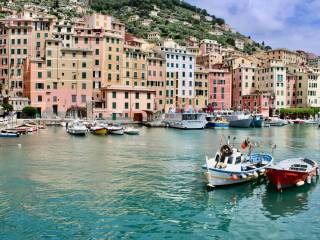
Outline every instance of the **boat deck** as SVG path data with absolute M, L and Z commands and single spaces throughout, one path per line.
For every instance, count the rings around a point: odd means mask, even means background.
M 280 170 L 298 171 L 301 172 L 308 172 L 312 170 L 315 166 L 317 164 L 313 161 L 308 159 L 300 158 L 296 158 L 294 159 L 290 159 L 284 160 L 272 166 L 273 169 Z

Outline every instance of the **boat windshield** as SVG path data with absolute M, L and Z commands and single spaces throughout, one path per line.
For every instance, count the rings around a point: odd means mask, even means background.
M 236 157 L 235 165 L 236 164 L 242 163 L 241 162 L 241 156 L 240 156 Z
M 229 157 L 227 162 L 228 164 L 232 164 L 233 162 L 233 157 Z
M 198 119 L 198 115 L 196 114 L 183 114 L 182 116 L 182 120 L 197 120 Z
M 225 156 L 221 156 L 220 161 L 222 164 L 225 160 Z

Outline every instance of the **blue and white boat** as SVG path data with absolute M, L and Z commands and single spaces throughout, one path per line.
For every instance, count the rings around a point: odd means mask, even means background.
M 5 132 L 0 132 L 0 138 L 16 138 L 20 136 L 19 133 L 15 133 Z
M 224 117 L 214 116 L 215 117 L 209 116 L 207 118 L 207 123 L 206 127 L 211 128 L 216 128 L 225 129 L 229 128 L 229 124 L 228 120 Z
M 252 154 L 250 153 L 246 156 L 243 154 L 236 148 L 230 145 L 228 140 L 228 143 L 221 146 L 219 150 L 216 154 L 214 158 L 210 158 L 206 157 L 206 164 L 201 167 L 205 170 L 205 174 L 207 182 L 207 186 L 213 188 L 213 187 L 224 186 L 242 183 L 246 182 L 263 177 L 265 177 L 265 172 L 267 167 L 271 166 L 273 159 L 272 155 L 263 153 L 258 153 Z

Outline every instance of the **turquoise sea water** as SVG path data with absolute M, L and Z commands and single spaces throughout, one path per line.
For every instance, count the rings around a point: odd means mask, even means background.
M 228 188 L 207 191 L 201 168 L 206 155 L 213 155 L 219 145 L 222 134 L 226 136 L 237 136 L 238 143 L 248 136 L 266 146 L 272 143 L 278 144 L 273 156 L 278 160 L 291 157 L 304 156 L 320 161 L 320 130 L 315 126 L 286 126 L 278 128 L 188 131 L 169 129 L 153 129 L 141 128 L 141 136 L 100 136 L 74 137 L 66 134 L 63 128 L 49 128 L 38 134 L 23 136 L 18 139 L 0 139 L 0 158 L 0 239 L 196 239 L 319 239 L 320 219 L 320 183 L 288 190 L 281 193 L 275 192 L 264 183 L 251 183 Z M 23 144 L 21 149 L 7 144 L 19 144 Z M 267 146 L 264 151 L 270 151 Z

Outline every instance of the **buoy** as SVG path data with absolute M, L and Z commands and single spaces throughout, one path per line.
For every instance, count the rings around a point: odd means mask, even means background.
M 253 173 L 254 178 L 258 178 L 259 176 L 257 172 L 256 171 L 254 172 Z
M 296 187 L 297 185 L 299 187 L 304 185 L 306 183 L 304 181 L 300 181 L 296 183 Z
M 312 181 L 311 176 L 308 176 L 307 179 L 307 183 L 310 184 L 311 184 L 311 179 Z
M 233 180 L 238 180 L 238 176 L 234 174 L 231 176 L 232 181 Z

